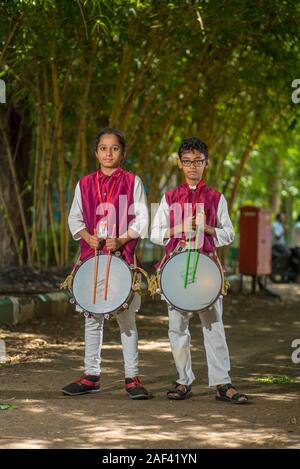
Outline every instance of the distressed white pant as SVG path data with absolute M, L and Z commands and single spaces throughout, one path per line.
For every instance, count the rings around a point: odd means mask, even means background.
M 138 311 L 141 305 L 141 298 L 139 294 L 135 293 L 134 297 L 127 310 L 123 310 L 119 313 L 115 315 L 120 329 L 123 353 L 125 377 L 131 378 L 138 375 L 138 335 L 136 326 L 135 315 L 136 311 Z M 101 350 L 103 338 L 104 319 L 104 315 L 98 314 L 91 317 L 85 318 L 85 374 L 99 375 L 101 370 Z
M 220 297 L 210 310 L 199 313 L 200 321 L 201 319 L 208 369 L 208 374 L 209 386 L 215 386 L 219 384 L 232 383 L 229 375 L 230 367 L 229 351 L 227 346 L 222 316 L 223 304 Z M 172 352 L 179 377 L 177 383 L 189 385 L 194 381 L 195 377 L 192 369 L 190 349 L 190 343 L 191 337 L 189 329 L 189 313 L 182 313 L 175 309 L 168 307 L 169 321 L 169 336 Z

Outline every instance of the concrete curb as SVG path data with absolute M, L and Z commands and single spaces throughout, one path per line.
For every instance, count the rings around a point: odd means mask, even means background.
M 29 297 L 23 296 L 10 296 L 0 297 L 0 326 L 3 324 L 11 324 L 15 325 L 19 323 L 22 323 L 37 316 L 42 312 L 60 315 L 74 310 L 74 306 L 69 303 L 70 295 L 68 292 L 62 291 L 53 292 L 38 294 L 34 294 Z

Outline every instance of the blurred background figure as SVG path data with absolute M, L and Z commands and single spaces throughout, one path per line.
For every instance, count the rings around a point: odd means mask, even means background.
M 300 213 L 294 225 L 292 230 L 291 237 L 290 246 L 292 254 L 295 259 L 296 265 L 296 283 L 300 284 Z
M 271 231 L 272 241 L 272 275 L 275 280 L 277 274 L 281 280 L 281 281 L 285 281 L 285 279 L 292 280 L 291 276 L 288 274 L 293 274 L 293 270 L 290 265 L 290 252 L 286 245 L 286 229 L 284 225 L 285 219 L 285 213 L 281 211 L 282 212 L 277 213 L 276 218 L 272 225 Z
M 286 270 L 289 262 L 290 252 L 286 245 L 286 229 L 284 225 L 285 219 L 285 214 L 286 213 L 282 212 L 277 213 L 276 218 L 272 226 L 272 258 L 275 257 L 277 258 L 277 263 L 280 262 L 280 270 Z
M 276 215 L 276 219 L 272 225 L 272 279 L 275 281 L 284 281 L 300 283 L 300 215 L 298 218 L 293 228 L 291 235 L 291 241 L 288 248 L 286 240 L 287 234 L 284 224 L 285 220 L 285 212 L 280 212 Z
M 287 250 L 286 243 L 286 230 L 284 224 L 285 220 L 285 216 L 284 212 L 280 212 L 276 215 L 276 219 L 272 225 L 272 246 L 276 246 L 277 250 L 282 252 L 282 254 L 286 254 Z
M 296 247 L 300 249 L 300 214 L 299 214 L 296 222 L 292 230 L 291 236 L 290 247 L 292 248 Z

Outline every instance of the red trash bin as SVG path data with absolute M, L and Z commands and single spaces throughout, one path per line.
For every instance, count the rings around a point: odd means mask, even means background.
M 271 213 L 269 209 L 261 208 L 253 206 L 245 206 L 240 209 L 240 218 L 239 222 L 240 228 L 239 265 L 239 270 L 241 274 L 257 276 L 255 275 L 269 275 L 271 272 Z

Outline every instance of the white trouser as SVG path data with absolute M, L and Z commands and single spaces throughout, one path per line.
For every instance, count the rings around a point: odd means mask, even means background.
M 230 362 L 229 355 L 222 318 L 222 298 L 219 298 L 210 310 L 199 313 L 202 326 L 208 369 L 209 386 L 214 386 L 219 384 L 232 383 L 228 373 L 230 370 Z M 168 306 L 169 320 L 169 336 L 172 352 L 179 377 L 177 383 L 189 385 L 194 381 L 195 377 L 192 370 L 190 348 L 189 314 L 180 312 Z
M 125 377 L 131 378 L 138 375 L 138 335 L 136 326 L 135 315 L 136 311 L 138 311 L 141 305 L 141 298 L 139 294 L 135 293 L 132 301 L 127 310 L 123 310 L 115 315 L 120 329 L 124 363 Z M 103 338 L 103 328 L 105 319 L 103 314 L 99 314 L 85 318 L 85 373 L 92 375 L 99 375 L 101 370 L 101 350 Z

